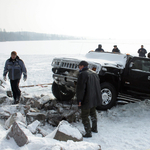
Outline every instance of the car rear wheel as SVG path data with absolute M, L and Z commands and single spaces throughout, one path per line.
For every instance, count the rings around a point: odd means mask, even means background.
M 55 84 L 57 83 L 53 82 L 52 87 L 52 92 L 53 94 L 58 100 L 63 101 L 68 101 L 72 99 L 74 97 L 75 93 L 71 91 L 69 91 L 64 87 L 66 86 Z
M 115 87 L 111 84 L 107 82 L 105 82 L 101 84 L 101 88 L 102 100 L 102 105 L 97 107 L 97 109 L 102 110 L 106 110 L 112 108 L 116 103 L 116 91 Z

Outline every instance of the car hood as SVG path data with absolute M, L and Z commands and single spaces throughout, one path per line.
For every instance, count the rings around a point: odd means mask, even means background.
M 127 55 L 125 54 L 108 53 L 95 52 L 91 52 L 87 53 L 85 56 L 81 56 L 67 57 L 69 58 L 65 57 L 56 58 L 54 59 L 59 59 L 69 61 L 73 62 L 71 61 L 74 61 L 79 62 L 83 60 L 87 61 L 88 63 L 92 63 L 93 65 L 93 63 L 98 65 L 99 64 L 101 66 L 107 67 L 111 67 L 115 68 L 124 69 L 125 67 L 125 66 L 127 59 Z

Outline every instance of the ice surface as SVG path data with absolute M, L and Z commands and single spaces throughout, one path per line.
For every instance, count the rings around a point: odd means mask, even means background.
M 47 135 L 46 138 L 52 138 L 52 140 L 55 136 L 58 129 L 58 126 L 54 131 Z
M 41 104 L 43 104 L 51 99 L 51 96 L 50 95 L 46 95 L 44 96 L 40 99 L 37 101 Z
M 39 126 L 40 122 L 37 120 L 36 120 L 29 125 L 26 127 L 33 133 L 35 133 L 38 126 Z
M 66 134 L 67 135 L 71 136 L 75 138 L 80 139 L 82 138 L 82 136 L 78 129 L 72 126 L 72 125 L 65 121 L 61 121 L 63 122 L 60 122 L 59 131 Z
M 5 138 L 8 131 L 5 130 L 3 125 L 0 121 L 0 150 L 47 150 L 55 148 L 62 147 L 66 150 L 93 150 L 97 149 L 97 145 L 101 145 L 103 150 L 146 150 L 150 149 L 150 105 L 147 105 L 145 102 L 135 103 L 136 104 L 119 105 L 105 112 L 98 113 L 98 133 L 92 133 L 92 138 L 86 139 L 85 137 L 83 142 L 74 142 L 70 141 L 66 142 L 60 142 L 50 138 L 44 137 L 46 138 L 32 136 L 28 129 L 29 144 L 19 148 L 13 139 L 7 140 Z M 100 42 L 102 44 L 104 49 L 110 51 L 112 50 L 114 44 L 117 44 L 119 49 L 124 53 L 128 53 L 132 54 L 137 55 L 137 51 L 141 44 L 142 43 L 148 51 L 150 48 L 150 43 L 142 41 L 135 42 L 129 41 L 103 40 L 98 41 L 78 41 L 80 42 L 74 41 L 52 41 L 44 41 L 26 42 L 0 42 L 0 79 L 3 79 L 2 75 L 5 62 L 9 57 L 12 50 L 16 50 L 18 54 L 24 61 L 26 65 L 28 72 L 28 78 L 25 83 L 22 79 L 20 85 L 29 85 L 45 83 L 49 83 L 53 81 L 52 77 L 51 64 L 53 57 L 71 57 L 78 56 L 82 54 L 86 54 L 90 50 L 94 50 Z M 52 96 L 51 90 L 51 86 L 41 88 L 43 87 L 38 86 L 38 87 L 25 88 L 21 88 L 21 90 L 32 95 L 49 94 Z M 1 111 L 8 111 L 15 112 L 15 108 L 9 106 L 11 105 L 7 105 L 0 108 Z M 72 123 L 72 125 L 76 126 L 80 131 L 84 130 L 81 122 L 76 123 Z M 52 127 L 47 125 L 44 129 L 50 133 L 55 129 Z M 6 88 L 10 89 L 9 80 L 4 83 Z M 68 54 L 73 53 L 70 55 Z
M 25 117 L 19 112 L 16 113 L 12 115 L 6 120 L 5 124 L 5 128 L 8 129 L 9 129 L 9 128 L 15 121 L 19 121 L 25 123 L 26 125 L 26 117 Z
M 113 107 L 111 110 L 99 112 L 98 115 L 98 129 L 99 133 L 92 133 L 92 138 L 86 139 L 85 137 L 83 140 L 84 142 L 75 143 L 71 141 L 65 142 L 59 142 L 55 140 L 51 139 L 54 137 L 49 135 L 44 138 L 33 136 L 29 131 L 28 135 L 30 140 L 29 144 L 19 149 L 20 150 L 25 150 L 40 149 L 44 148 L 53 147 L 56 145 L 67 148 L 66 149 L 66 150 L 70 150 L 70 148 L 76 150 L 84 149 L 86 150 L 91 148 L 91 150 L 97 147 L 91 143 L 96 143 L 100 145 L 101 145 L 103 150 L 138 150 L 144 150 L 142 149 L 148 150 L 150 147 L 150 128 L 149 124 L 150 120 L 149 116 L 150 114 L 150 105 L 147 105 L 144 100 L 143 102 L 135 103 L 130 103 L 126 105 L 118 105 L 117 107 Z M 5 150 L 6 148 L 6 144 L 9 150 L 17 150 L 18 148 L 13 140 L 8 141 L 4 138 L 7 132 L 0 124 L 0 144 L 1 150 Z M 83 126 L 81 122 L 77 122 L 79 123 L 73 123 L 72 125 L 77 127 L 80 131 L 84 131 Z M 53 127 L 49 126 L 45 126 L 48 130 Z M 67 126 L 68 132 L 72 132 L 71 131 Z M 85 142 L 90 142 L 88 143 Z

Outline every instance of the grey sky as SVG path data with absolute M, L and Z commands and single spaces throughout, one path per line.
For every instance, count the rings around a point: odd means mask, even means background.
M 150 9 L 149 10 L 150 0 L 0 0 L 0 28 L 4 29 L 4 28 L 8 31 L 29 31 L 45 33 L 63 34 L 68 35 L 82 36 L 86 36 L 94 38 L 118 38 L 146 39 L 150 39 L 150 19 L 149 21 Z

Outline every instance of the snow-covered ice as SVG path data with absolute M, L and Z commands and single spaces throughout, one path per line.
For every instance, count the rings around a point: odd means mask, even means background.
M 26 127 L 33 133 L 35 133 L 37 128 L 40 124 L 41 123 L 37 120 L 36 120 L 29 125 Z
M 67 135 L 77 138 L 77 139 L 81 139 L 82 137 L 81 133 L 79 132 L 77 128 L 74 127 L 67 122 L 63 121 L 62 124 L 60 121 L 60 124 L 59 131 L 66 134 Z
M 8 129 L 9 129 L 12 124 L 16 121 L 18 121 L 22 122 L 26 124 L 26 117 L 24 117 L 20 112 L 16 112 L 18 113 L 13 114 L 6 120 L 5 124 L 5 128 Z
M 133 103 L 121 106 L 117 106 L 106 112 L 103 112 L 99 113 L 98 118 L 98 128 L 99 132 L 98 134 L 94 134 L 94 136 L 92 140 L 88 139 L 85 139 L 85 141 L 96 142 L 100 143 L 100 144 L 104 150 L 120 150 L 118 149 L 125 150 L 141 150 L 145 149 L 146 150 L 150 149 L 150 128 L 149 124 L 150 120 L 150 106 L 148 105 L 144 102 L 139 102 L 141 103 Z
M 84 147 L 85 150 L 88 146 L 92 146 L 92 143 L 96 143 L 102 146 L 102 150 L 146 150 L 150 149 L 150 128 L 149 124 L 150 120 L 150 105 L 147 105 L 143 100 L 143 102 L 127 104 L 128 105 L 121 105 L 117 106 L 106 112 L 99 112 L 98 115 L 98 133 L 92 133 L 93 137 L 88 139 L 84 138 L 83 141 L 86 142 L 90 142 L 88 143 L 89 144 L 80 142 L 82 143 L 75 144 L 74 142 L 68 141 L 67 143 L 63 142 L 59 142 L 55 140 L 52 140 L 52 137 L 48 137 L 48 136 L 44 138 L 33 136 L 28 139 L 30 139 L 30 143 L 20 148 L 17 147 L 15 141 L 12 140 L 14 139 L 9 140 L 9 141 L 5 139 L 7 132 L 1 124 L 0 127 L 0 149 L 3 150 L 9 149 L 10 150 L 29 150 L 38 148 L 41 149 L 49 146 L 53 143 L 57 143 L 58 145 L 62 145 L 68 149 L 66 150 L 70 150 L 70 145 L 75 150 L 79 150 Z M 76 127 L 81 131 L 83 131 L 83 126 L 81 122 L 77 122 L 79 123 L 72 123 L 72 125 Z M 47 126 L 46 129 L 52 128 L 51 126 Z
M 60 142 L 55 140 L 47 136 L 43 138 L 33 135 L 29 131 L 28 135 L 30 140 L 29 144 L 19 148 L 13 139 L 7 140 L 6 136 L 8 132 L 4 127 L 4 123 L 3 120 L 0 120 L 0 150 L 58 150 L 61 146 L 66 150 L 94 150 L 98 147 L 95 143 L 102 146 L 102 150 L 150 150 L 150 106 L 144 101 L 137 103 L 130 103 L 126 105 L 119 105 L 107 111 L 103 111 L 98 113 L 98 133 L 93 133 L 91 138 L 88 139 L 84 138 L 82 142 L 72 142 L 74 141 Z M 40 42 L 34 41 L 36 42 L 6 42 L 0 43 L 0 79 L 3 79 L 2 75 L 5 62 L 9 57 L 12 50 L 16 50 L 18 54 L 24 61 L 26 65 L 28 72 L 28 77 L 27 82 L 21 81 L 20 86 L 31 85 L 35 85 L 45 83 L 52 83 L 53 79 L 52 78 L 51 63 L 53 58 L 56 57 L 78 56 L 89 51 L 97 47 L 100 41 L 85 42 L 87 41 L 82 42 L 70 41 L 71 42 L 64 41 L 60 41 L 60 43 L 57 41 L 46 41 Z M 131 42 L 127 43 L 125 42 L 106 40 L 108 41 L 101 41 L 104 49 L 106 48 L 111 51 L 112 46 L 116 43 L 121 51 L 137 55 L 137 49 L 140 47 L 141 43 Z M 53 97 L 51 90 L 51 86 L 49 84 L 47 87 L 43 87 L 39 86 L 28 88 L 21 88 L 21 90 L 33 96 L 42 94 L 47 95 Z M 0 107 L 0 109 L 5 111 L 9 110 L 15 113 L 15 109 L 9 105 Z M 72 123 L 73 126 L 77 127 L 80 131 L 84 131 L 81 121 L 77 123 Z M 47 124 L 44 128 L 47 132 L 51 133 L 55 128 Z M 10 89 L 9 81 L 7 80 L 4 84 L 6 89 Z M 146 42 L 144 43 L 145 48 L 150 48 L 150 43 Z M 73 51 L 72 55 L 68 54 Z M 129 50 L 133 49 L 133 51 Z M 4 93 L 4 89 L 2 92 Z

